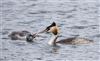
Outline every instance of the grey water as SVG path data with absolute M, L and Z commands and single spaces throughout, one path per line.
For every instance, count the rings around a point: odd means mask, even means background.
M 1 3 L 0 7 L 2 8 L 0 11 L 0 18 L 1 16 L 0 25 L 0 30 L 1 28 L 0 35 L 1 35 L 0 40 L 0 61 L 76 61 L 82 61 L 80 60 L 87 61 L 99 61 L 100 53 L 100 28 L 99 23 L 100 25 L 99 14 L 99 10 L 100 4 L 98 0 L 1 0 L 0 5 Z M 47 44 L 51 36 L 50 34 L 46 34 L 46 33 L 41 34 L 41 37 L 36 37 L 38 38 L 34 39 L 34 43 L 28 43 L 24 40 L 15 40 L 15 41 L 8 38 L 8 34 L 12 32 L 13 31 L 19 31 L 26 30 L 32 32 L 30 33 L 34 33 L 42 30 L 45 29 L 46 26 L 50 25 L 53 21 L 57 23 L 60 28 L 60 33 L 61 37 L 59 39 L 67 38 L 72 37 L 79 35 L 78 37 L 89 38 L 87 39 L 94 40 L 94 42 L 93 44 L 85 45 L 58 45 L 61 47 L 53 47 Z

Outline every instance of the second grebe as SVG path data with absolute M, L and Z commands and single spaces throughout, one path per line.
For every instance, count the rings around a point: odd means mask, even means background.
M 28 42 L 33 42 L 33 39 L 39 35 L 36 35 L 43 32 L 43 31 L 36 33 L 32 33 L 32 34 L 28 31 L 25 30 L 21 31 L 14 31 L 12 32 L 7 36 L 11 38 L 11 40 L 26 40 Z
M 57 41 L 58 36 L 59 38 L 58 32 L 59 34 L 59 29 L 55 22 L 54 22 L 44 30 L 47 32 L 53 33 L 52 34 L 52 36 L 49 42 L 47 43 L 50 45 L 54 45 L 54 47 L 57 43 L 64 44 L 85 44 L 92 43 L 94 41 L 84 38 L 80 38 L 76 37 L 68 38 Z
M 28 34 L 30 34 L 30 32 L 24 30 L 22 31 L 16 31 L 12 32 L 7 36 L 11 38 L 11 40 L 18 40 L 25 39 Z

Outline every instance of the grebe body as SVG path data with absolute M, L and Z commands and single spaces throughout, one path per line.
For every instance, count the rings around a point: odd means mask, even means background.
M 29 34 L 31 33 L 27 31 L 15 31 L 13 32 L 12 32 L 7 36 L 11 38 L 11 40 L 18 40 L 25 39 L 28 33 Z

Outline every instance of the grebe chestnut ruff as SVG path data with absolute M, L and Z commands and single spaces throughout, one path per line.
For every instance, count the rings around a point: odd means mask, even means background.
M 49 42 L 47 43 L 50 45 L 56 46 L 58 44 L 56 43 L 65 44 L 84 44 L 93 43 L 93 41 L 88 39 L 75 37 L 69 38 L 64 39 L 57 41 L 58 36 L 59 38 L 58 32 L 59 34 L 59 29 L 55 22 L 54 22 L 44 30 L 46 31 L 44 32 L 48 32 L 52 33 L 52 36 Z

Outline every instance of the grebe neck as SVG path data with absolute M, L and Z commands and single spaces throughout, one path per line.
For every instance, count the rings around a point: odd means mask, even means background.
M 58 35 L 52 35 L 51 39 L 49 40 L 48 44 L 51 45 L 55 46 L 56 45 L 56 41 L 58 37 Z

